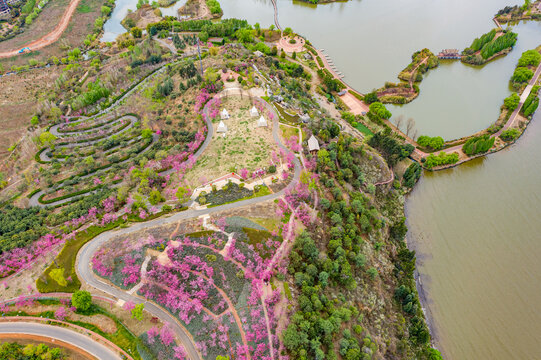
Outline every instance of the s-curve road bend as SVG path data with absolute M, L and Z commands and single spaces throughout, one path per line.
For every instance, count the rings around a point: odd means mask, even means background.
M 44 337 L 56 339 L 75 346 L 79 348 L 101 360 L 122 359 L 117 353 L 110 349 L 86 336 L 66 328 L 56 326 L 26 322 L 0 322 L 0 334 L 19 334 L 43 336 Z
M 176 318 L 163 308 L 135 294 L 130 294 L 99 279 L 93 271 L 91 265 L 93 256 L 98 249 L 113 238 L 139 232 L 146 229 L 174 223 L 184 220 L 195 218 L 206 215 L 276 199 L 282 196 L 288 191 L 293 189 L 300 179 L 301 167 L 299 160 L 295 156 L 293 180 L 282 190 L 272 194 L 205 209 L 193 210 L 188 210 L 176 213 L 171 216 L 157 218 L 150 221 L 134 224 L 129 227 L 102 233 L 86 244 L 78 254 L 76 262 L 76 270 L 81 281 L 118 299 L 145 304 L 145 309 L 155 316 L 170 324 L 187 352 L 189 359 L 194 360 L 202 359 L 192 337 Z M 279 147 L 288 152 L 290 151 L 282 144 L 278 135 L 279 123 L 277 114 L 275 114 L 273 124 L 273 136 Z

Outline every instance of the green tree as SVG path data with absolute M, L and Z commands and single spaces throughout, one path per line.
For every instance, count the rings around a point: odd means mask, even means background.
M 392 115 L 393 114 L 389 111 L 387 109 L 382 103 L 378 102 L 373 102 L 375 103 L 370 104 L 369 109 L 372 114 L 376 116 L 380 119 L 389 119 Z
M 367 104 L 371 104 L 378 101 L 378 98 L 377 93 L 374 89 L 373 91 L 369 93 L 364 96 L 364 100 Z
M 208 32 L 204 31 L 201 31 L 199 34 L 199 38 L 202 42 L 206 43 L 208 41 L 209 37 L 209 36 Z
M 79 290 L 72 294 L 72 303 L 78 311 L 86 311 L 91 308 L 92 302 L 92 297 L 90 293 L 87 291 Z
M 243 29 L 239 29 L 235 34 L 236 37 L 240 42 L 245 43 L 250 43 L 254 41 L 254 37 L 252 31 L 252 30 L 244 28 Z
M 534 50 L 529 50 L 524 52 L 518 62 L 518 66 L 520 67 L 533 66 L 538 66 L 541 60 L 541 55 L 538 51 Z
M 52 269 L 49 273 L 50 277 L 60 285 L 60 286 L 65 287 L 67 286 L 67 281 L 64 276 L 64 268 L 55 268 L 57 269 Z
M 152 130 L 150 129 L 143 129 L 141 132 L 141 134 L 142 138 L 147 139 L 148 139 L 152 137 Z
M 111 8 L 107 6 L 106 7 L 105 5 L 101 7 L 101 12 L 102 16 L 106 16 L 110 14 L 111 12 Z
M 520 97 L 517 93 L 513 93 L 511 96 L 507 97 L 504 101 L 504 106 L 511 111 L 515 110 L 518 106 L 520 102 Z
M 528 81 L 532 78 L 534 74 L 533 71 L 525 67 L 517 67 L 514 72 L 511 79 L 514 83 L 524 83 Z
M 39 140 L 41 144 L 45 146 L 49 146 L 53 144 L 56 139 L 57 139 L 55 135 L 54 135 L 48 131 L 45 131 L 39 135 Z
M 155 189 L 151 191 L 148 198 L 149 202 L 153 205 L 155 205 L 161 202 L 165 201 L 165 199 L 159 190 Z
M 142 36 L 142 29 L 141 29 L 137 27 L 132 27 L 130 31 L 133 37 L 136 38 L 141 38 Z
M 133 319 L 137 319 L 138 321 L 142 321 L 143 317 L 143 314 L 144 304 L 142 303 L 138 304 L 131 310 L 131 316 Z

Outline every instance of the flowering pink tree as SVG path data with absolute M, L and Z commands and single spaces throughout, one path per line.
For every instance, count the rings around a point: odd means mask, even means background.
M 166 324 L 165 326 L 163 326 L 160 333 L 160 337 L 163 344 L 167 346 L 174 342 L 174 336 L 172 332 Z
M 147 331 L 148 342 L 151 344 L 153 344 L 155 340 L 156 337 L 160 334 L 160 330 L 156 327 L 154 326 Z
M 173 348 L 174 352 L 175 359 L 182 360 L 186 359 L 187 357 L 187 355 L 183 346 L 181 345 L 178 346 Z
M 63 306 L 62 306 L 58 308 L 54 314 L 54 317 L 59 320 L 63 321 L 66 317 L 67 315 L 66 308 Z
M 243 179 L 247 179 L 249 175 L 249 171 L 245 168 L 242 168 L 239 173 L 240 177 Z
M 124 310 L 129 311 L 133 310 L 135 307 L 135 303 L 131 301 L 127 301 L 127 303 L 126 301 L 122 307 Z

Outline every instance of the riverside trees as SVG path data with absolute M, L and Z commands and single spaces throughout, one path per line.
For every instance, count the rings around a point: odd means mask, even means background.
M 515 44 L 517 40 L 517 34 L 510 31 L 504 31 L 503 35 L 499 36 L 496 35 L 500 32 L 494 29 L 489 32 L 474 40 L 470 46 L 463 51 L 464 58 L 462 58 L 462 62 L 478 65 L 484 64 L 488 61 L 495 55 L 503 51 L 511 49 Z

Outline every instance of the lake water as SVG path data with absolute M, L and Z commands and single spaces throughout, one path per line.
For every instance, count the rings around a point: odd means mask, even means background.
M 418 266 L 437 345 L 443 352 L 446 359 L 502 359 L 541 359 L 541 260 L 541 160 L 536 146 L 541 139 L 541 110 L 524 135 L 516 144 L 501 152 L 443 172 L 425 174 L 407 201 L 406 208 L 409 227 L 408 242 L 418 252 Z M 444 48 L 465 48 L 474 39 L 494 27 L 492 17 L 499 9 L 511 4 L 506 0 L 367 0 L 312 6 L 287 0 L 277 0 L 282 28 L 289 26 L 312 41 L 316 47 L 325 49 L 351 86 L 363 92 L 382 86 L 385 81 L 397 81 L 396 76 L 409 62 L 412 52 L 426 47 L 436 53 Z M 401 107 L 390 107 L 394 114 L 415 118 L 418 134 L 439 135 L 447 139 L 457 138 L 485 128 L 497 119 L 503 99 L 510 94 L 508 81 L 521 52 L 541 45 L 541 24 L 532 22 L 514 27 L 520 35 L 515 50 L 507 56 L 481 68 L 466 66 L 458 62 L 443 63 L 440 68 L 429 73 L 421 85 L 421 96 L 412 103 Z M 274 22 L 271 0 L 220 0 L 225 17 L 243 18 L 266 27 Z
M 137 8 L 137 0 L 116 0 L 116 5 L 110 17 L 104 25 L 104 32 L 100 40 L 103 42 L 114 42 L 118 35 L 125 33 L 126 29 L 122 26 L 121 22 L 126 16 L 130 10 L 135 11 Z M 172 5 L 166 8 L 159 8 L 161 11 L 163 16 L 177 16 L 178 9 L 184 5 L 187 0 L 179 0 Z

